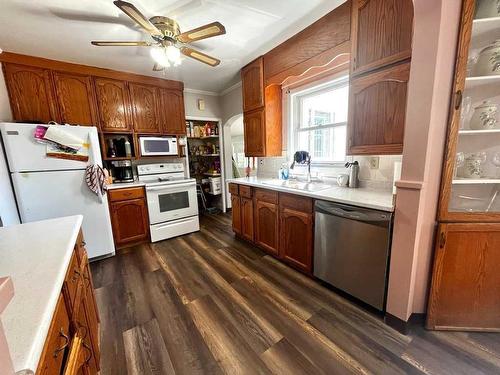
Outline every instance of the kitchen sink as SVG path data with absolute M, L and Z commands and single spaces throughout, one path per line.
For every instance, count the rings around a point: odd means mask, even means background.
M 264 180 L 261 182 L 265 185 L 269 185 L 279 187 L 294 189 L 312 192 L 319 191 L 331 188 L 331 185 L 319 182 L 307 182 L 295 180 L 286 180 L 270 179 L 268 180 Z

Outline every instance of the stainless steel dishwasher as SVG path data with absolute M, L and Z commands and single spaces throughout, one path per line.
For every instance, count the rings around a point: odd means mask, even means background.
M 392 220 L 392 213 L 323 201 L 315 201 L 314 275 L 318 278 L 370 305 L 381 311 L 385 310 L 385 303 Z

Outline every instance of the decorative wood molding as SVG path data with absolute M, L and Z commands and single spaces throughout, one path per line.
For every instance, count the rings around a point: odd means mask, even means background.
M 323 74 L 327 74 L 328 70 L 332 70 L 344 63 L 347 69 L 348 67 L 351 45 L 349 40 L 339 45 L 323 52 L 275 75 L 266 79 L 265 86 L 274 85 L 287 85 L 293 82 L 295 78 L 300 78 L 305 79 Z
M 183 90 L 184 86 L 183 82 L 158 78 L 131 73 L 96 67 L 72 63 L 54 60 L 38 57 L 25 55 L 4 51 L 0 56 L 0 62 L 4 62 L 16 64 L 25 65 L 65 72 L 108 78 L 125 81 L 152 85 L 170 89 Z
M 424 183 L 425 182 L 419 181 L 403 180 L 399 180 L 395 182 L 395 186 L 398 188 L 406 189 L 411 190 L 422 190 Z

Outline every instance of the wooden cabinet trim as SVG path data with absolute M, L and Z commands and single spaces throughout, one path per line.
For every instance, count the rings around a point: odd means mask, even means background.
M 169 89 L 180 90 L 181 92 L 184 88 L 183 82 L 152 77 L 131 73 L 96 67 L 53 60 L 32 56 L 25 55 L 4 51 L 0 56 L 0 62 L 24 65 L 34 67 L 86 75 L 103 78 L 113 79 L 117 80 L 147 84 Z

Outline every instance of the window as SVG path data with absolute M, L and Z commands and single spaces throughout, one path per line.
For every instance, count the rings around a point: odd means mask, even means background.
M 290 120 L 291 128 L 290 141 L 288 149 L 291 154 L 299 150 L 309 151 L 313 163 L 335 163 L 344 162 L 346 157 L 346 135 L 348 104 L 348 77 L 346 76 L 335 80 L 300 91 L 292 92 L 290 98 Z

